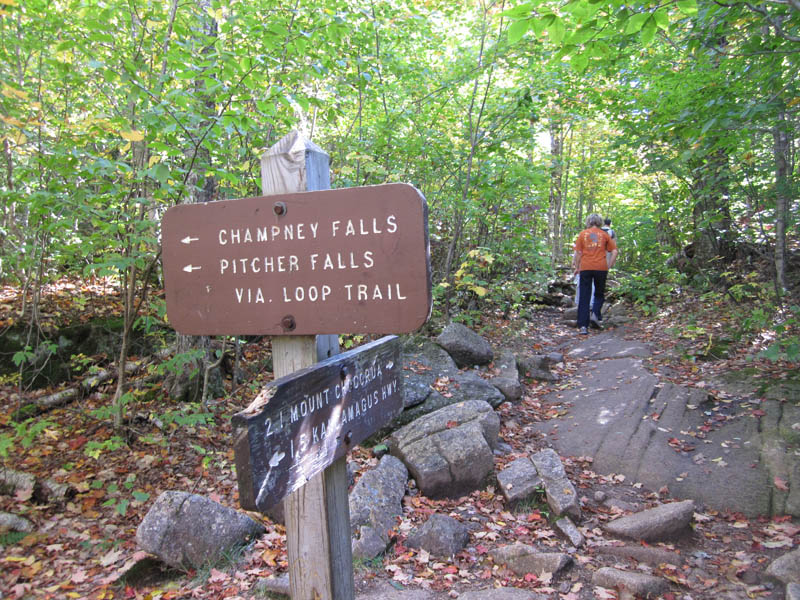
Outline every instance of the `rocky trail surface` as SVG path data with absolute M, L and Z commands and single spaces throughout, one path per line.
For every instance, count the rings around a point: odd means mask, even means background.
M 426 574 L 437 570 L 432 558 L 420 563 L 419 554 L 388 555 L 383 573 L 356 573 L 361 598 L 412 599 L 564 599 L 656 597 L 670 599 L 799 598 L 800 566 L 798 511 L 798 455 L 792 427 L 799 419 L 796 399 L 760 397 L 754 390 L 712 391 L 680 381 L 664 364 L 627 317 L 619 316 L 607 330 L 580 337 L 552 313 L 548 339 L 526 338 L 524 327 L 514 327 L 514 340 L 492 338 L 493 344 L 513 345 L 516 355 L 554 350 L 563 354 L 556 382 L 528 381 L 522 401 L 500 405 L 500 438 L 512 450 L 496 459 L 496 471 L 502 474 L 511 462 L 550 447 L 557 451 L 580 499 L 577 540 L 561 531 L 546 504 L 511 507 L 498 493 L 492 495 L 493 508 L 501 515 L 494 519 L 481 500 L 496 489 L 435 506 L 435 510 L 476 525 L 444 589 L 441 580 L 426 581 Z M 555 571 L 538 570 L 524 559 L 539 553 L 561 553 L 569 559 Z M 496 550 L 523 546 L 531 553 L 520 562 Z M 417 497 L 412 496 L 403 503 L 410 506 Z

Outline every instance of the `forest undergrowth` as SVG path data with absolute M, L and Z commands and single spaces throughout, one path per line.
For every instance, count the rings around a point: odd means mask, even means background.
M 0 454 L 5 467 L 68 484 L 75 493 L 63 502 L 38 501 L 31 488 L 0 496 L 0 510 L 26 517 L 34 526 L 33 533 L 1 532 L 0 589 L 7 598 L 249 598 L 257 580 L 287 571 L 284 529 L 257 514 L 268 533 L 227 562 L 184 573 L 153 568 L 142 570 L 146 556 L 136 548 L 134 531 L 158 495 L 168 489 L 202 494 L 225 505 L 238 508 L 229 417 L 246 406 L 269 378 L 269 339 L 263 338 L 244 344 L 242 365 L 250 380 L 204 407 L 199 404 L 175 404 L 147 370 L 132 377 L 147 382 L 135 388 L 122 435 L 113 429 L 107 409 L 115 388 L 111 382 L 72 402 L 27 420 L 14 420 L 15 412 L 34 396 L 52 394 L 54 389 L 21 390 L 14 375 L 4 377 L 0 386 Z M 458 591 L 501 585 L 531 589 L 564 600 L 602 596 L 584 575 L 568 574 L 559 579 L 516 576 L 487 558 L 491 548 L 517 541 L 555 550 L 564 546 L 549 522 L 551 517 L 543 500 L 510 512 L 497 488 L 490 487 L 455 500 L 430 500 L 417 493 L 412 481 L 404 502 L 404 514 L 393 533 L 394 543 L 384 557 L 356 565 L 356 581 L 360 590 L 382 580 L 398 588 L 423 587 L 456 597 Z M 786 327 L 778 332 L 757 297 L 735 297 L 753 289 L 698 293 L 686 288 L 649 299 L 649 304 L 628 309 L 634 316 L 624 334 L 653 344 L 652 369 L 681 384 L 704 388 L 720 402 L 726 402 L 726 392 L 714 386 L 720 375 L 734 371 L 752 373 L 762 387 L 797 377 L 797 362 L 786 343 L 771 351 L 778 338 L 789 341 L 798 334 L 797 315 L 787 310 Z M 787 517 L 751 519 L 707 509 L 697 513 L 691 539 L 671 546 L 691 550 L 690 560 L 701 558 L 705 567 L 664 565 L 653 569 L 694 599 L 715 598 L 734 589 L 747 597 L 778 597 L 776 589 L 760 577 L 769 561 L 800 542 L 800 525 Z M 562 349 L 578 336 L 556 308 L 524 307 L 525 318 L 513 312 L 482 310 L 471 325 L 495 344 L 526 355 Z M 560 378 L 554 382 L 527 381 L 521 402 L 501 405 L 501 436 L 514 448 L 512 454 L 496 457 L 496 469 L 542 443 L 524 424 L 558 417 L 561 409 L 543 400 L 551 392 L 568 387 L 582 363 L 567 358 L 553 368 Z M 591 459 L 564 457 L 566 470 L 578 489 L 590 520 L 599 526 L 587 530 L 588 545 L 573 555 L 577 563 L 592 566 L 592 543 L 603 538 L 599 525 L 622 513 L 593 502 L 594 493 L 601 490 L 642 507 L 666 499 L 663 491 L 645 489 L 624 477 L 593 473 Z M 39 307 L 41 327 L 47 329 L 119 314 L 120 302 L 106 281 L 62 281 L 47 289 Z M 435 511 L 480 523 L 465 550 L 451 559 L 439 559 L 404 545 L 407 534 Z M 0 332 L 14 325 L 22 308 L 19 289 L 4 287 L 0 293 Z M 357 477 L 378 462 L 371 449 L 358 447 L 348 456 Z M 98 356 L 76 359 L 76 379 L 112 361 L 112 357 Z

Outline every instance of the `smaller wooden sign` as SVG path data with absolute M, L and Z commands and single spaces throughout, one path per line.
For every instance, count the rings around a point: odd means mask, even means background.
M 233 417 L 235 459 L 240 501 L 242 508 L 264 512 L 350 450 L 390 421 L 402 411 L 403 405 L 399 339 L 395 336 L 386 336 L 381 339 L 276 380 L 266 386 L 250 406 Z

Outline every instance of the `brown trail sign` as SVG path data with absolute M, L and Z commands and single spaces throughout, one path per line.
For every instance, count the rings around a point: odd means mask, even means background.
M 233 417 L 236 465 L 240 502 L 243 508 L 264 512 L 286 496 L 390 421 L 401 412 L 403 406 L 399 340 L 396 336 L 387 336 L 381 339 L 276 380 L 266 386 L 250 406 Z
M 399 344 L 392 336 L 314 365 L 318 359 L 337 353 L 340 333 L 403 333 L 418 329 L 429 317 L 432 303 L 426 201 L 420 192 L 407 183 L 329 190 L 328 155 L 297 132 L 291 132 L 261 156 L 263 197 L 172 207 L 162 220 L 162 249 L 168 317 L 177 332 L 198 335 L 271 334 L 275 379 L 247 409 L 235 415 L 235 453 L 241 505 L 264 510 L 283 497 L 291 594 L 295 599 L 353 600 L 354 589 L 346 467 L 346 451 L 390 421 L 402 408 Z
M 161 231 L 168 317 L 174 329 L 186 334 L 263 334 L 286 335 L 360 333 L 398 333 L 416 330 L 428 319 L 431 306 L 431 281 L 427 224 L 427 204 L 421 193 L 411 185 L 397 183 L 344 189 L 314 191 L 171 207 L 165 214 Z

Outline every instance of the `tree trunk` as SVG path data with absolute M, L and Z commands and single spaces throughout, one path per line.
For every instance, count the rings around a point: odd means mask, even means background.
M 549 201 L 549 229 L 551 244 L 551 266 L 555 267 L 559 264 L 562 257 L 561 221 L 562 199 L 562 185 L 563 165 L 562 161 L 563 145 L 563 126 L 560 120 L 553 118 L 550 123 L 549 129 L 551 140 L 551 157 Z
M 729 208 L 729 156 L 724 150 L 720 150 L 705 159 L 705 164 L 694 170 L 693 193 L 696 202 L 693 209 L 694 225 L 694 242 L 695 256 L 703 269 L 718 260 L 728 261 L 733 258 L 734 246 L 732 236 L 732 221 Z
M 790 201 L 791 186 L 789 164 L 790 145 L 785 110 L 780 110 L 778 114 L 778 122 L 773 128 L 774 154 L 776 173 L 776 198 L 775 221 L 776 227 L 774 252 L 776 293 L 780 302 L 787 289 L 785 271 L 786 273 L 786 223 Z

